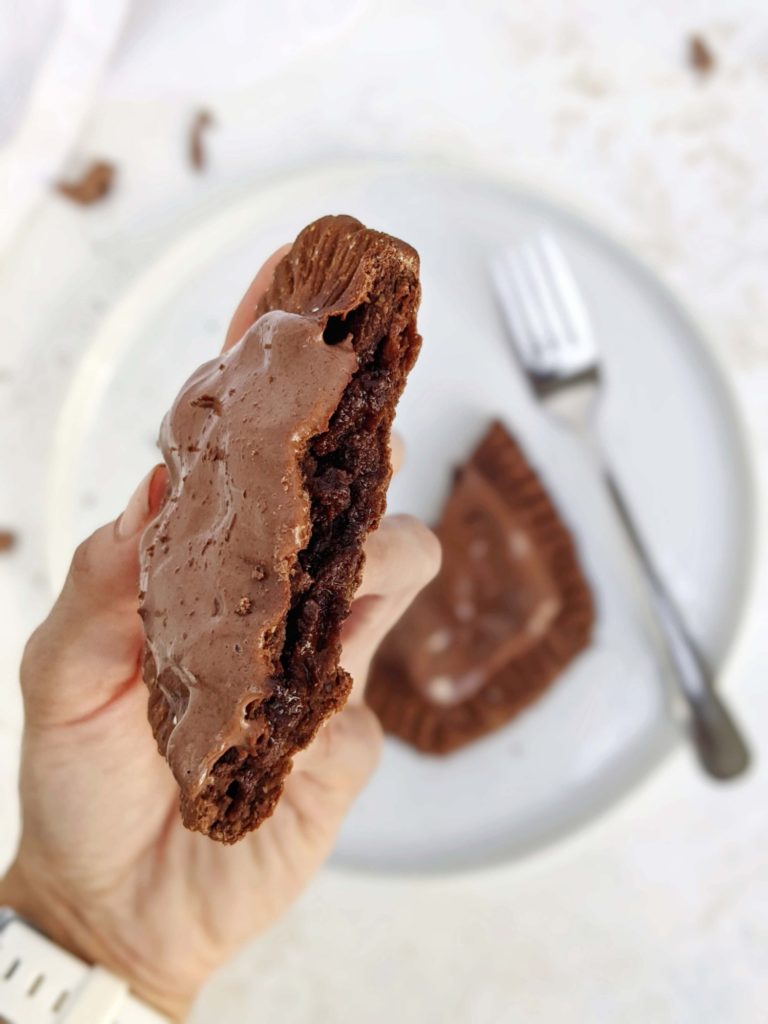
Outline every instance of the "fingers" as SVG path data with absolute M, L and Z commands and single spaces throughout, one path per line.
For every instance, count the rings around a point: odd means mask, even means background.
M 139 540 L 143 529 L 159 509 L 166 484 L 165 467 L 157 466 L 142 481 L 118 520 L 100 528 L 77 548 L 63 589 L 48 617 L 32 636 L 24 653 L 21 676 L 27 716 L 30 723 L 59 724 L 82 720 L 97 712 L 137 678 L 143 635 L 137 611 Z
M 255 309 L 259 301 L 271 283 L 276 266 L 291 248 L 291 244 L 286 244 L 274 252 L 265 262 L 251 283 L 233 315 L 222 351 L 226 351 L 236 344 L 254 322 Z
M 393 432 L 391 435 L 390 445 L 391 451 L 391 462 L 393 475 L 398 473 L 402 467 L 405 457 L 405 447 L 404 442 L 399 433 Z
M 93 715 L 138 678 L 138 668 L 142 647 L 142 629 L 136 610 L 138 587 L 138 541 L 143 528 L 158 510 L 167 480 L 164 467 L 156 467 L 139 486 L 119 520 L 98 530 L 77 549 L 63 590 L 50 614 L 28 642 L 22 666 L 22 681 L 28 718 L 53 724 L 77 721 Z M 235 344 L 253 322 L 255 307 L 270 283 L 277 263 L 291 247 L 284 246 L 267 259 L 247 290 L 232 319 L 225 342 L 225 349 Z
M 346 807 L 356 794 L 364 785 L 377 765 L 380 754 L 382 732 L 378 720 L 371 710 L 363 706 L 347 706 L 342 711 L 335 714 L 321 727 L 311 745 L 294 757 L 294 767 L 290 778 L 297 774 L 321 774 L 323 783 L 339 790 L 339 801 Z
M 339 829 L 351 805 L 369 780 L 379 762 L 383 743 L 382 729 L 375 715 L 365 705 L 347 706 L 324 725 L 309 748 L 296 757 L 273 823 L 282 835 L 281 863 L 299 886 L 310 877 L 331 851 Z
M 294 882 L 305 879 L 329 853 L 346 812 L 374 771 L 382 751 L 382 731 L 374 714 L 361 703 L 360 695 L 370 660 L 379 642 L 423 586 L 438 572 L 440 561 L 440 548 L 436 538 L 420 521 L 408 516 L 386 517 L 378 531 L 371 536 L 366 547 L 367 560 L 360 600 L 356 600 L 344 630 L 343 664 L 358 683 L 350 703 L 321 727 L 311 745 L 295 757 L 293 770 L 288 779 L 269 834 L 282 836 L 280 861 Z
M 226 857 L 227 869 L 220 877 L 224 886 L 230 876 L 236 879 L 238 890 L 233 899 L 251 901 L 252 907 L 247 916 L 263 930 L 285 911 L 286 905 L 296 897 L 330 853 L 345 815 L 377 765 L 382 745 L 382 731 L 377 719 L 367 707 L 348 707 L 333 717 L 321 730 L 313 744 L 294 759 L 293 770 L 286 781 L 283 794 L 270 820 L 235 846 L 215 849 L 213 856 Z M 203 840 L 208 848 L 215 845 Z
M 413 596 L 435 576 L 440 567 L 441 551 L 439 542 L 434 534 L 425 524 L 415 517 L 406 515 L 392 515 L 384 518 L 376 531 L 370 535 L 366 544 L 366 561 L 362 581 L 356 597 L 374 596 L 389 596 L 406 592 Z
M 374 771 L 380 755 L 382 743 L 381 729 L 375 715 L 361 703 L 362 689 L 370 661 L 379 642 L 421 589 L 439 571 L 440 549 L 436 536 L 418 520 L 409 516 L 392 516 L 384 519 L 378 531 L 371 536 L 366 547 L 366 565 L 361 592 L 345 625 L 342 662 L 356 684 L 349 704 L 321 727 L 311 745 L 294 759 L 293 771 L 286 785 L 285 798 L 298 813 L 304 831 L 315 829 L 315 844 L 324 857 L 349 806 Z
M 343 631 L 342 663 L 353 679 L 354 685 L 350 701 L 360 703 L 372 658 L 380 642 L 409 606 L 421 589 L 433 579 L 439 570 L 441 558 L 440 545 L 434 534 L 421 521 L 409 516 L 393 516 L 385 518 L 377 531 L 370 536 L 366 546 L 366 562 L 362 582 Z

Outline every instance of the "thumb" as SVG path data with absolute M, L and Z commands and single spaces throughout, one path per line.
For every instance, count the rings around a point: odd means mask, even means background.
M 67 724 L 91 717 L 138 679 L 143 639 L 142 627 L 137 611 L 139 541 L 144 528 L 160 508 L 166 484 L 165 467 L 157 466 L 144 478 L 117 521 L 101 527 L 76 549 L 65 584 L 50 614 L 30 638 L 23 657 L 21 675 L 27 720 L 34 724 Z
M 351 697 L 352 702 L 361 702 L 371 661 L 380 643 L 419 593 L 438 573 L 441 561 L 441 549 L 437 537 L 418 519 L 405 515 L 386 516 L 377 530 L 369 536 L 366 545 L 366 559 L 361 584 L 344 627 L 342 636 L 343 648 L 342 663 L 355 681 Z
M 281 892 L 290 899 L 304 886 L 331 852 L 341 825 L 352 804 L 372 775 L 380 758 L 383 742 L 382 729 L 374 713 L 365 706 L 348 705 L 324 723 L 310 746 L 295 757 L 293 769 L 286 782 L 284 792 L 272 819 L 250 837 L 251 848 L 263 854 L 265 841 L 270 848 L 277 844 L 278 851 L 275 866 L 282 874 Z

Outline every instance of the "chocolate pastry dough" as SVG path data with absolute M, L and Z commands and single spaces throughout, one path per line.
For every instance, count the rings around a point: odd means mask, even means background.
M 308 745 L 322 721 L 345 704 L 352 680 L 339 664 L 341 628 L 362 574 L 364 540 L 382 517 L 390 474 L 390 430 L 395 407 L 420 346 L 415 317 L 420 297 L 417 253 L 402 241 L 369 229 L 350 216 L 325 217 L 304 229 L 277 267 L 272 284 L 256 310 L 254 324 L 235 348 L 199 368 L 184 386 L 161 427 L 160 443 L 170 478 L 165 504 L 142 538 L 140 610 L 146 635 L 144 673 L 149 690 L 149 721 L 179 785 L 184 825 L 230 843 L 260 824 L 273 811 L 296 752 Z
M 588 644 L 594 620 L 591 592 L 578 563 L 572 538 L 524 454 L 500 423 L 494 423 L 467 463 L 460 469 L 436 530 L 443 547 L 443 563 L 438 577 L 422 592 L 382 644 L 373 665 L 366 697 L 387 730 L 427 753 L 448 753 L 500 726 L 541 695 L 572 658 Z

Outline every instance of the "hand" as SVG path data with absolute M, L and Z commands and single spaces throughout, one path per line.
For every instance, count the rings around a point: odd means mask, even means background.
M 181 826 L 176 784 L 165 761 L 159 755 L 146 718 L 147 695 L 140 669 L 143 634 L 137 611 L 139 537 L 162 501 L 166 471 L 158 466 L 142 482 L 118 520 L 99 529 L 78 548 L 62 592 L 45 622 L 35 631 L 26 648 L 21 673 L 26 717 L 21 770 L 22 835 L 15 859 L 0 885 L 0 903 L 7 902 L 65 948 L 122 976 L 139 996 L 180 1020 L 208 975 L 246 940 L 268 927 L 288 906 L 328 855 L 344 814 L 377 765 L 382 737 L 376 717 L 362 702 L 360 691 L 377 644 L 439 567 L 439 546 L 425 526 L 408 517 L 391 517 L 369 538 L 364 579 L 343 633 L 343 663 L 356 682 L 350 703 L 323 726 L 310 748 L 298 755 L 274 815 L 258 830 L 229 848 Z M 227 348 L 248 329 L 257 300 L 271 278 L 282 249 L 263 266 L 232 320 Z

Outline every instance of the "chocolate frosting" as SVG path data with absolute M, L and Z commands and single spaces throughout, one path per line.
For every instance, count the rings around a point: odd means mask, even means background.
M 325 430 L 358 363 L 349 340 L 333 345 L 326 343 L 318 320 L 281 311 L 263 315 L 232 350 L 200 367 L 186 383 L 161 427 L 160 444 L 170 474 L 167 501 L 142 538 L 140 611 L 159 686 L 171 709 L 170 730 L 159 740 L 183 793 L 193 796 L 200 791 L 215 761 L 232 745 L 249 750 L 259 740 L 260 722 L 247 719 L 247 707 L 270 694 L 284 637 L 280 633 L 290 598 L 290 576 L 309 537 L 309 504 L 300 465 L 309 439 Z M 252 516 L 236 515 L 246 499 Z M 244 691 L 243 675 L 250 680 Z
M 475 696 L 500 667 L 538 643 L 561 609 L 560 591 L 543 557 L 516 512 L 498 496 L 492 484 L 470 463 L 460 473 L 436 530 L 443 547 L 443 566 L 437 579 L 423 591 L 387 640 L 387 649 L 402 666 L 412 687 L 425 699 L 437 705 L 453 705 Z

